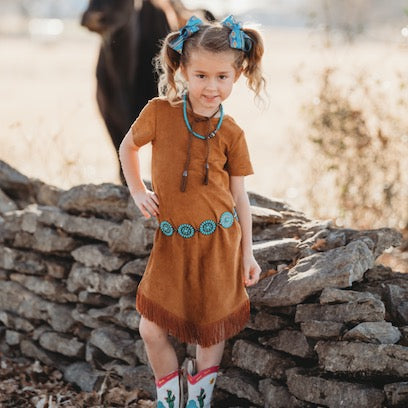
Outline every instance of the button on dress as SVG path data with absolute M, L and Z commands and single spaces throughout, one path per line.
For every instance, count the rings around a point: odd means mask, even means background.
M 190 136 L 183 118 L 182 103 L 172 106 L 166 99 L 154 98 L 145 107 L 131 127 L 134 144 L 140 147 L 152 142 L 152 187 L 158 198 L 160 212 L 158 219 L 160 226 L 155 233 L 153 245 L 145 271 L 137 290 L 136 307 L 140 314 L 158 325 L 183 342 L 197 344 L 207 347 L 229 338 L 240 332 L 249 318 L 249 300 L 243 281 L 243 273 L 240 224 L 235 214 L 235 204 L 229 185 L 229 176 L 245 176 L 253 173 L 244 133 L 229 115 L 225 115 L 221 127 L 214 138 L 209 139 L 209 177 L 207 186 L 204 181 L 207 141 L 193 136 L 187 186 L 184 192 L 180 191 L 181 180 L 186 160 L 188 143 Z M 202 122 L 195 123 L 190 111 L 187 116 L 195 131 L 202 135 L 208 135 L 208 123 Z M 212 131 L 220 118 L 210 118 Z

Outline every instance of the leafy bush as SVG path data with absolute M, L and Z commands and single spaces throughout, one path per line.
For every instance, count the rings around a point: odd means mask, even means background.
M 402 75 L 397 74 L 394 81 L 373 78 L 363 72 L 354 77 L 348 87 L 336 80 L 336 70 L 327 67 L 322 73 L 319 96 L 305 108 L 308 127 L 308 137 L 313 145 L 314 156 L 311 162 L 311 169 L 313 182 L 308 190 L 308 199 L 318 215 L 326 215 L 331 212 L 328 208 L 333 207 L 339 216 L 337 220 L 339 225 L 350 225 L 364 227 L 388 226 L 402 228 L 408 226 L 408 154 L 407 83 Z

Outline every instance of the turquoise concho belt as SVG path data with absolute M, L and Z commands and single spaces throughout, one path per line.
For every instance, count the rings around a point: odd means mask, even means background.
M 227 211 L 221 214 L 219 221 L 215 221 L 210 219 L 204 220 L 197 229 L 193 225 L 186 223 L 181 224 L 177 227 L 173 226 L 170 222 L 166 221 L 162 221 L 160 224 L 160 228 L 164 235 L 169 237 L 177 232 L 181 237 L 186 238 L 192 238 L 197 231 L 204 235 L 210 235 L 214 233 L 217 227 L 221 226 L 224 228 L 229 228 L 234 224 L 234 219 L 238 220 L 238 216 L 236 211 L 234 207 L 233 212 Z

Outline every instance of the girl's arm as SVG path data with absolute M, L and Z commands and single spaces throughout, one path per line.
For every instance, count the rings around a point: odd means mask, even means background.
M 134 144 L 132 134 L 133 133 L 129 130 L 122 141 L 119 150 L 119 156 L 123 172 L 131 195 L 137 206 L 146 218 L 150 218 L 151 215 L 156 216 L 159 214 L 159 204 L 158 199 L 155 193 L 147 189 L 142 179 L 140 172 L 140 163 L 138 151 L 140 148 Z
M 245 285 L 250 286 L 258 282 L 261 269 L 255 259 L 253 254 L 252 243 L 252 220 L 249 199 L 245 189 L 244 180 L 244 176 L 230 176 L 230 189 L 236 204 L 236 208 L 242 232 L 242 240 L 241 245 L 243 258 Z

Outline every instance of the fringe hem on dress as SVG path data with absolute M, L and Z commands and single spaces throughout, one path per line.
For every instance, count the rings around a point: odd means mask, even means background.
M 181 342 L 193 344 L 198 344 L 203 347 L 208 347 L 232 337 L 240 332 L 244 327 L 249 319 L 250 313 L 250 303 L 248 299 L 237 309 L 226 317 L 218 321 L 203 325 L 198 325 L 176 316 L 142 294 L 138 291 L 136 299 L 136 308 L 141 315 L 165 329 L 172 335 L 180 340 Z

